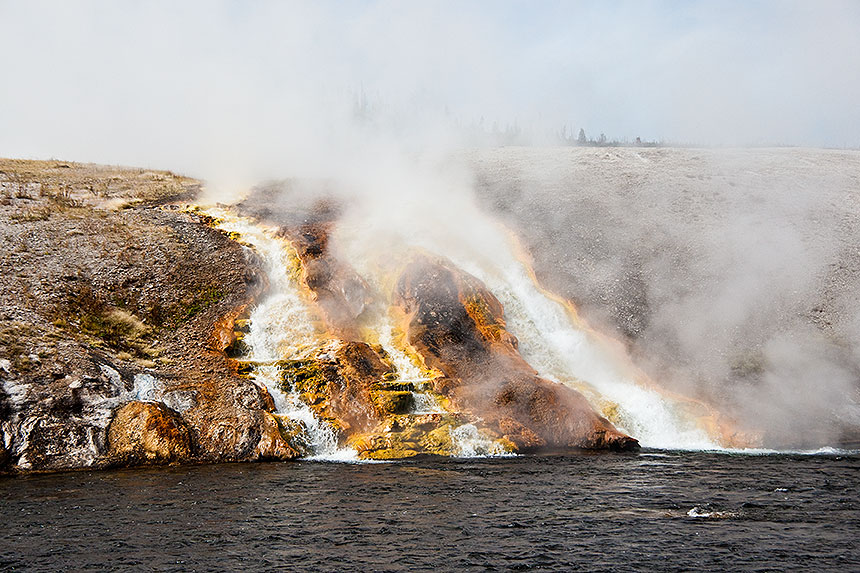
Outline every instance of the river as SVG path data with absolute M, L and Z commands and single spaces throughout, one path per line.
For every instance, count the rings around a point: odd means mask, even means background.
M 759 455 L 647 450 L 637 453 L 464 459 L 438 458 L 386 463 L 332 463 L 315 461 L 197 466 L 38 475 L 0 478 L 0 569 L 41 571 L 127 569 L 171 571 L 252 570 L 377 571 L 424 570 L 700 570 L 859 570 L 860 562 L 860 455 L 853 453 Z

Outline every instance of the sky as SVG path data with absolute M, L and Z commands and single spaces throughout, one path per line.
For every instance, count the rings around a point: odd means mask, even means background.
M 230 161 L 252 165 L 256 174 L 303 165 L 308 157 L 335 146 L 346 155 L 367 133 L 353 130 L 356 94 L 363 94 L 374 111 L 375 127 L 406 146 L 455 141 L 451 127 L 516 125 L 542 144 L 558 131 L 585 129 L 588 135 L 714 145 L 860 146 L 860 1 L 621 1 L 563 2 L 467 1 L 255 2 L 27 1 L 0 0 L 0 156 L 64 159 L 176 168 L 202 176 Z

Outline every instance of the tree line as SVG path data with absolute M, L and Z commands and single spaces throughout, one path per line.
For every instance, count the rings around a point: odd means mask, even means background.
M 564 145 L 590 147 L 625 147 L 629 146 L 650 147 L 658 147 L 662 145 L 662 142 L 644 140 L 637 136 L 633 141 L 625 137 L 621 139 L 608 139 L 606 135 L 602 132 L 595 138 L 588 137 L 584 129 L 581 127 L 575 137 L 572 128 L 569 133 L 566 124 L 557 134 L 560 143 Z

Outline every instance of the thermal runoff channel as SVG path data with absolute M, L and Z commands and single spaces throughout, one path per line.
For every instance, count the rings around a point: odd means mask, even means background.
M 269 286 L 254 307 L 236 320 L 230 353 L 239 372 L 272 394 L 281 431 L 304 457 L 329 460 L 396 459 L 425 454 L 452 456 L 499 456 L 547 450 L 660 448 L 711 450 L 754 447 L 754 439 L 738 430 L 709 404 L 664 390 L 635 366 L 621 343 L 590 328 L 572 304 L 541 287 L 516 236 L 478 207 L 467 192 L 435 192 L 451 182 L 434 184 L 392 197 L 384 191 L 364 193 L 360 182 L 287 180 L 259 186 L 231 205 L 190 207 L 262 258 Z

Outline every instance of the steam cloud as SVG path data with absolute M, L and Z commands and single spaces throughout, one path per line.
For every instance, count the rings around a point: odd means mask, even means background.
M 826 443 L 842 428 L 860 425 L 857 396 L 860 367 L 860 315 L 857 304 L 858 205 L 843 190 L 858 183 L 858 171 L 842 169 L 856 154 L 832 162 L 832 171 L 810 169 L 781 172 L 767 185 L 772 157 L 729 153 L 683 154 L 690 165 L 665 167 L 664 178 L 618 165 L 660 160 L 661 156 L 618 151 L 616 166 L 583 152 L 580 164 L 632 174 L 627 179 L 577 180 L 569 156 L 537 148 L 520 154 L 455 152 L 482 142 L 480 135 L 515 124 L 531 144 L 549 144 L 562 126 L 621 137 L 723 145 L 770 144 L 860 146 L 859 4 L 848 1 L 808 3 L 577 3 L 536 7 L 529 3 L 277 2 L 245 6 L 238 3 L 0 2 L 3 88 L 0 92 L 0 155 L 128 164 L 172 169 L 207 179 L 213 199 L 233 198 L 260 180 L 290 177 L 338 179 L 348 209 L 340 241 L 345 254 L 395 241 L 446 249 L 464 261 L 496 256 L 495 233 L 480 217 L 471 192 L 477 175 L 483 198 L 545 249 L 546 274 L 557 290 L 584 302 L 589 317 L 629 337 L 631 346 L 667 384 L 720 401 L 742 419 L 759 423 L 777 441 L 781 433 L 804 434 L 803 442 Z M 719 179 L 686 185 L 686 175 Z
M 540 276 L 548 285 L 578 302 L 588 318 L 623 337 L 651 374 L 664 385 L 704 398 L 737 417 L 741 423 L 764 432 L 766 443 L 783 445 L 819 445 L 850 436 L 860 424 L 860 375 L 857 294 L 860 290 L 860 211 L 846 182 L 860 177 L 856 152 L 785 149 L 781 150 L 625 149 L 498 150 L 482 152 L 478 166 L 482 198 L 525 236 L 535 256 Z

